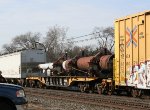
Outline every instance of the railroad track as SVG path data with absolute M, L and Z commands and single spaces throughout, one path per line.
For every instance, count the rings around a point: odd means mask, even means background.
M 26 92 L 27 95 L 31 96 L 35 96 L 36 98 L 41 97 L 43 98 L 41 99 L 47 99 L 48 101 L 48 98 L 55 99 L 70 101 L 75 102 L 86 104 L 94 105 L 99 106 L 101 106 L 114 109 L 134 110 L 142 110 L 140 109 L 146 110 L 150 110 L 150 101 L 146 99 L 141 99 L 128 97 L 120 96 L 108 96 L 96 94 L 91 94 L 76 92 L 69 91 L 55 90 L 46 89 L 30 88 L 24 88 Z

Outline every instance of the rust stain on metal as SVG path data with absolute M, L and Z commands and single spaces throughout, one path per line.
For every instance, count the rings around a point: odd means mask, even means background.
M 99 65 L 101 68 L 107 70 L 105 69 L 110 69 L 109 66 L 111 59 L 112 61 L 113 55 L 105 55 L 101 57 L 100 56 L 100 60 Z
M 89 64 L 92 58 L 93 60 L 94 56 L 89 56 L 91 57 L 87 57 L 79 58 L 77 62 L 77 67 L 80 69 L 85 70 L 89 70 L 87 69 L 91 66 Z

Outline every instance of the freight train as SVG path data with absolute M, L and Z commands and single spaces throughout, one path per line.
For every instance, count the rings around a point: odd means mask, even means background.
M 115 90 L 118 94 L 122 91 L 125 91 L 135 97 L 141 96 L 143 92 L 148 91 L 149 93 L 150 87 L 150 49 L 149 51 L 150 43 L 150 11 L 146 11 L 144 12 L 128 16 L 115 20 L 115 55 L 111 54 L 106 48 L 101 49 L 97 54 L 92 56 L 78 55 L 73 58 L 67 58 L 67 54 L 65 54 L 56 61 L 48 63 L 45 63 L 45 53 L 42 51 L 37 53 L 30 58 L 30 55 L 20 55 L 22 59 L 18 59 L 22 61 L 22 63 L 17 62 L 18 67 L 14 67 L 13 63 L 16 63 L 15 59 L 10 55 L 12 58 L 9 59 L 4 56 L 1 56 L 0 59 L 1 66 L 0 70 L 2 70 L 3 74 L 8 74 L 12 77 L 14 75 L 14 79 L 18 78 L 21 79 L 21 83 L 25 86 L 39 87 L 44 88 L 50 87 L 57 88 L 67 88 L 78 89 L 82 92 L 87 92 L 85 91 L 91 92 L 96 90 L 100 94 L 107 94 L 111 95 Z M 15 68 L 20 68 L 16 71 L 12 72 L 13 70 Z M 34 73 L 33 70 L 38 70 L 37 74 Z M 5 59 L 9 60 L 11 67 L 7 61 Z M 28 56 L 30 60 L 25 59 Z M 34 57 L 38 59 L 34 60 Z M 7 67 L 6 70 L 3 68 Z M 40 54 L 41 56 L 37 58 Z M 12 71 L 9 71 L 10 68 Z

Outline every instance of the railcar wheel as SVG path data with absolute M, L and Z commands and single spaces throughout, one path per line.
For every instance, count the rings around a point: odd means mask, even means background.
M 100 86 L 97 90 L 98 94 L 100 94 L 101 96 L 102 92 L 102 88 Z
M 100 94 L 101 96 L 102 92 L 102 88 L 100 83 L 96 85 L 97 90 L 98 94 Z
M 141 98 L 143 94 L 143 91 L 142 90 L 138 90 L 138 97 L 140 97 Z
M 41 88 L 42 88 L 42 85 L 39 81 L 38 87 Z
M 112 91 L 108 91 L 108 94 L 109 96 L 112 95 Z
M 97 86 L 97 90 L 98 94 L 106 94 L 107 91 L 106 90 L 105 86 L 102 86 L 102 84 L 98 84 Z
M 79 88 L 81 92 L 85 92 L 85 86 L 83 84 L 79 84 Z
M 132 97 L 142 97 L 143 93 L 142 90 L 138 89 L 132 89 L 131 92 Z
M 85 87 L 83 85 L 81 88 L 80 86 L 80 91 L 83 92 L 85 92 Z
M 138 91 L 136 89 L 132 89 L 131 92 L 132 97 L 134 97 L 134 98 L 138 96 Z

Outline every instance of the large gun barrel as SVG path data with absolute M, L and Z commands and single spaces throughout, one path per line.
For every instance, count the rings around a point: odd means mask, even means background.
M 81 72 L 91 74 L 97 76 L 101 76 L 102 72 L 106 74 L 104 75 L 111 73 L 112 73 L 113 69 L 113 61 L 114 55 L 101 55 L 97 56 L 92 56 L 86 57 L 82 57 L 75 59 L 70 59 L 63 62 L 63 69 L 68 72 L 68 71 L 72 72 L 72 70 L 77 70 L 79 71 L 75 73 L 77 73 Z

